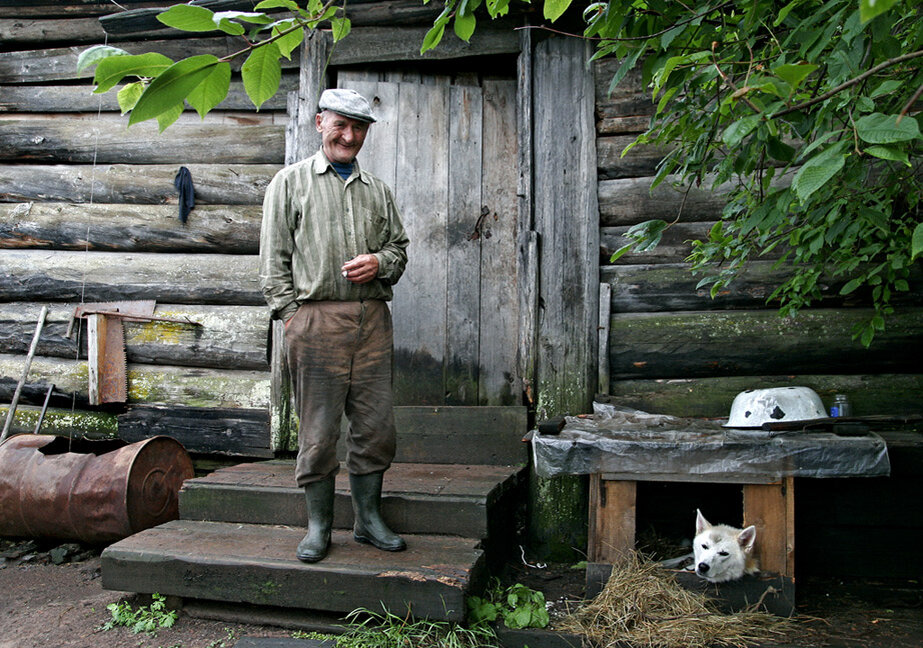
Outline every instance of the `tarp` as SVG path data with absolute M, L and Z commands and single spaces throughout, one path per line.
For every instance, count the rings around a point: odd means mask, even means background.
M 724 427 L 722 421 L 665 416 L 595 402 L 593 416 L 566 417 L 563 429 L 556 435 L 531 434 L 535 471 L 542 477 L 587 474 L 608 474 L 625 480 L 763 483 L 790 476 L 820 478 L 888 476 L 891 472 L 885 441 L 872 431 L 856 435 L 842 435 L 829 430 L 770 431 L 759 429 L 736 429 Z

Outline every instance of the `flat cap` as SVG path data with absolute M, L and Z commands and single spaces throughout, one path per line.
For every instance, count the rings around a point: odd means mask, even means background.
M 372 113 L 370 104 L 363 96 L 354 90 L 342 88 L 326 89 L 322 94 L 318 103 L 319 110 L 328 110 L 362 121 L 372 123 L 376 121 Z

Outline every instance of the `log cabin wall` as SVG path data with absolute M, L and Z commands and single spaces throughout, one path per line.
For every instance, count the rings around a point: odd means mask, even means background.
M 746 389 L 802 384 L 816 390 L 828 406 L 837 392 L 849 396 L 855 415 L 894 415 L 919 414 L 923 408 L 919 400 L 923 379 L 918 359 L 923 348 L 923 289 L 918 273 L 910 293 L 900 295 L 896 310 L 868 350 L 852 337 L 853 326 L 871 312 L 860 302 L 838 296 L 842 281 L 825 285 L 823 300 L 792 319 L 780 319 L 773 305 L 765 303 L 779 275 L 772 258 L 754 261 L 743 278 L 712 300 L 708 286 L 696 289 L 700 277 L 692 274 L 684 260 L 691 251 L 690 239 L 703 238 L 721 215 L 722 195 L 703 186 L 685 194 L 665 182 L 650 192 L 655 166 L 665 151 L 652 146 L 635 148 L 622 158 L 622 152 L 646 127 L 653 108 L 637 74 L 631 75 L 610 95 L 608 86 L 616 67 L 609 59 L 596 65 L 598 188 L 600 212 L 600 254 L 602 290 L 609 295 L 610 312 L 601 319 L 609 352 L 601 351 L 601 392 L 608 392 L 615 402 L 653 412 L 685 416 L 727 417 L 734 395 Z M 622 236 L 629 227 L 649 219 L 677 220 L 654 251 L 643 254 L 628 253 L 611 264 L 610 255 L 628 241 Z
M 76 58 L 85 47 L 107 42 L 135 53 L 158 50 L 175 59 L 202 51 L 229 50 L 231 42 L 222 38 L 171 39 L 170 30 L 106 34 L 98 18 L 117 9 L 110 1 L 72 3 L 33 2 L 0 7 L 0 326 L 0 402 L 10 403 L 42 305 L 50 309 L 17 411 L 14 431 L 32 430 L 49 387 L 54 386 L 42 431 L 96 435 L 120 434 L 131 441 L 160 431 L 175 436 L 194 452 L 220 451 L 231 455 L 272 456 L 269 428 L 269 378 L 266 351 L 268 315 L 257 284 L 257 249 L 263 190 L 283 162 L 286 121 L 286 91 L 297 87 L 297 60 L 284 74 L 283 91 L 256 113 L 237 82 L 226 101 L 203 120 L 190 110 L 161 135 L 153 121 L 127 128 L 127 119 L 119 114 L 115 93 L 92 94 L 91 70 L 76 74 Z M 130 407 L 89 407 L 85 326 L 69 338 L 65 336 L 75 307 L 82 303 L 156 299 L 155 316 L 197 322 L 202 326 L 163 322 L 125 322 Z M 174 179 L 181 166 L 191 171 L 196 204 L 185 224 L 180 223 Z M 127 2 L 128 9 L 160 6 L 164 3 Z
M 614 403 L 652 412 L 684 416 L 727 417 L 734 397 L 742 390 L 800 384 L 814 389 L 829 407 L 836 393 L 848 395 L 856 415 L 907 417 L 923 413 L 923 377 L 918 359 L 923 349 L 923 289 L 917 265 L 916 279 L 868 350 L 852 339 L 852 327 L 870 312 L 863 303 L 838 296 L 841 284 L 830 282 L 821 301 L 792 319 L 780 319 L 773 306 L 765 303 L 778 275 L 772 259 L 755 261 L 739 282 L 713 300 L 684 262 L 691 249 L 689 239 L 705 237 L 724 207 L 719 193 L 696 187 L 686 196 L 663 183 L 651 193 L 651 180 L 663 150 L 637 147 L 621 158 L 622 150 L 647 126 L 652 107 L 637 75 L 630 76 L 610 95 L 608 86 L 616 67 L 609 60 L 596 64 L 596 93 L 601 282 L 600 390 Z M 918 576 L 912 566 L 923 537 L 923 464 L 921 435 L 906 428 L 881 431 L 888 444 L 891 467 L 890 478 L 794 480 L 798 576 L 890 579 L 903 583 Z M 729 524 L 740 524 L 740 489 L 731 485 L 673 484 L 648 482 L 638 490 L 638 531 L 681 539 L 688 536 L 696 508 L 708 508 Z M 631 226 L 649 219 L 678 220 L 667 232 L 660 246 L 648 254 L 626 254 L 613 264 L 610 255 L 628 241 L 622 235 Z M 891 551 L 869 557 L 868 546 L 891 546 Z

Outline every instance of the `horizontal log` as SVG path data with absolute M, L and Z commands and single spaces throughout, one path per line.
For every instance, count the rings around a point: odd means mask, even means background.
M 26 164 L 6 165 L 0 164 L 0 201 L 32 201 L 155 204 L 168 203 L 178 198 L 173 182 L 180 165 L 36 165 Z M 261 205 L 265 189 L 281 165 L 275 164 L 246 165 L 242 164 L 185 164 L 192 176 L 197 204 L 242 205 Z
M 672 222 L 678 218 L 685 222 L 715 221 L 720 215 L 727 201 L 722 196 L 731 185 L 722 185 L 711 191 L 711 183 L 698 187 L 684 188 L 676 185 L 680 179 L 676 176 L 669 177 L 652 190 L 652 177 L 601 180 L 597 186 L 601 226 L 633 225 L 644 221 L 658 219 Z
M 608 396 L 599 400 L 648 412 L 675 416 L 719 418 L 729 416 L 731 404 L 736 395 L 745 390 L 792 386 L 806 386 L 817 392 L 825 404 L 830 404 L 835 394 L 847 394 L 856 416 L 879 415 L 907 416 L 920 413 L 919 395 L 923 389 L 923 374 L 836 375 L 826 374 L 768 376 L 764 375 L 717 377 L 711 378 L 612 380 Z
M 618 85 L 611 87 L 611 83 L 621 61 L 611 57 L 596 60 L 594 64 L 594 73 L 596 100 L 596 112 L 599 119 L 653 114 L 654 105 L 643 83 L 640 65 L 630 71 Z
M 0 5 L 0 17 L 50 17 L 73 16 L 99 16 L 109 14 L 118 8 L 109 0 L 85 0 L 78 2 L 60 3 L 53 0 L 30 0 L 26 2 L 7 2 Z M 162 7 L 165 3 L 161 0 L 119 0 L 119 5 L 129 5 L 133 7 Z
M 650 251 L 639 253 L 631 251 L 619 258 L 614 263 L 619 265 L 638 264 L 683 263 L 693 249 L 691 241 L 705 239 L 714 222 L 692 223 L 674 223 L 664 231 L 660 242 L 657 247 Z M 633 243 L 625 235 L 631 226 L 621 226 L 617 227 L 600 227 L 600 264 L 605 265 L 611 264 L 610 256 L 624 246 Z
M 129 252 L 209 252 L 225 254 L 258 254 L 261 208 L 255 205 L 198 205 L 190 212 L 185 225 L 179 221 L 177 205 L 37 203 L 0 203 L 0 248 L 17 249 L 45 249 Z
M 918 370 L 920 356 L 923 351 L 923 308 L 900 309 L 888 318 L 886 330 L 878 332 L 869 350 L 852 338 L 854 328 L 871 317 L 871 311 L 864 309 L 805 309 L 794 318 L 780 318 L 776 311 L 741 311 L 644 314 L 637 313 L 616 315 L 610 319 L 610 375 L 614 379 L 685 378 L 704 377 L 835 373 L 853 374 L 860 367 L 863 374 L 890 373 L 911 373 Z
M 160 303 L 236 305 L 261 306 L 265 304 L 258 286 L 258 257 L 254 255 L 178 254 L 49 251 L 19 251 L 5 251 L 0 257 L 0 301 L 53 301 L 88 302 L 144 299 L 152 299 Z
M 281 164 L 284 159 L 284 125 L 239 126 L 231 128 L 222 125 L 177 123 L 162 133 L 155 122 L 144 122 L 128 128 L 115 122 L 97 122 L 81 120 L 39 120 L 4 120 L 0 129 L 0 160 L 23 162 L 72 163 L 128 163 L 143 164 L 176 163 Z
M 346 14 L 354 27 L 391 25 L 431 24 L 441 11 L 442 6 L 424 5 L 418 0 L 389 0 L 376 2 L 349 3 L 346 9 Z M 157 33 L 159 37 L 189 37 L 188 33 L 168 28 L 157 20 L 156 16 L 162 9 L 137 9 L 109 15 L 99 19 L 102 28 L 108 34 L 125 37 L 138 32 Z M 215 0 L 203 4 L 214 11 L 251 10 L 254 3 L 249 0 Z M 321 27 L 325 28 L 329 25 L 323 22 Z
M 93 119 L 98 111 L 111 112 L 120 112 L 116 92 L 94 93 L 89 85 L 35 85 L 23 86 L 9 85 L 0 87 L 0 113 L 89 113 Z M 261 107 L 260 113 L 255 113 L 253 103 L 246 94 L 240 81 L 232 81 L 228 95 L 215 109 L 215 111 L 249 111 L 250 118 L 286 110 L 286 94 L 298 88 L 298 74 L 294 71 L 289 71 L 282 75 L 279 92 L 265 102 Z M 199 116 L 187 105 L 187 112 L 194 114 L 196 120 Z M 127 117 L 119 117 L 124 122 L 123 126 L 127 124 Z M 212 111 L 209 116 L 218 114 Z
M 140 441 L 159 435 L 167 435 L 179 441 L 188 452 L 197 453 L 270 458 L 275 455 L 270 445 L 269 424 L 269 412 L 265 409 L 244 409 L 136 406 L 131 406 L 125 413 L 118 415 L 118 437 L 130 443 Z
M 330 64 L 336 66 L 395 61 L 439 60 L 505 54 L 518 54 L 520 49 L 519 36 L 509 25 L 500 21 L 480 27 L 469 42 L 462 41 L 453 33 L 446 33 L 440 47 L 420 55 L 420 48 L 429 27 L 357 27 L 332 50 Z M 84 47 L 74 46 L 13 52 L 0 52 L 0 84 L 34 83 L 92 78 L 94 71 L 92 67 L 77 73 L 77 59 Z M 197 38 L 119 43 L 118 46 L 133 55 L 154 51 L 176 60 L 199 54 L 212 54 L 219 57 L 230 55 L 242 49 L 242 40 L 232 37 L 203 37 Z M 300 57 L 294 51 L 290 59 L 279 59 L 283 69 L 298 70 Z M 233 71 L 239 70 L 243 56 L 231 61 Z
M 656 174 L 658 165 L 665 155 L 670 151 L 672 147 L 657 145 L 637 145 L 622 156 L 626 148 L 635 141 L 636 137 L 632 134 L 597 137 L 597 165 L 600 180 L 652 176 Z
M 123 321 L 127 361 L 135 363 L 226 369 L 249 369 L 268 370 L 266 346 L 270 311 L 264 306 L 189 306 L 161 304 L 155 308 L 154 317 L 194 322 L 200 325 L 153 321 Z M 63 304 L 45 304 L 49 309 L 37 348 L 38 355 L 69 359 L 86 358 L 86 324 L 83 319 L 75 322 L 71 338 L 66 337 L 77 303 Z M 42 303 L 0 303 L 0 353 L 24 356 L 28 350 Z
M 166 366 L 128 364 L 128 404 L 226 408 L 261 409 L 269 407 L 269 372 L 243 370 L 220 370 Z M 87 410 L 88 396 L 88 364 L 84 361 L 37 357 L 33 361 L 20 399 L 21 404 L 42 405 L 49 386 L 56 386 L 51 402 L 52 406 L 63 408 L 74 406 Z M 0 355 L 0 402 L 9 402 L 16 387 L 23 365 L 22 355 Z
M 48 407 L 43 417 L 41 406 L 19 405 L 16 410 L 10 429 L 10 434 L 34 433 L 41 419 L 39 433 L 65 436 L 74 438 L 101 439 L 115 439 L 118 434 L 118 422 L 115 413 Z M 8 415 L 9 406 L 0 406 L 0 420 L 5 421 Z

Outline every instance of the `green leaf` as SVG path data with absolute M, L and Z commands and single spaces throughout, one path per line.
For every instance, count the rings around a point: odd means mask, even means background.
M 278 8 L 283 8 L 288 9 L 293 12 L 299 11 L 299 5 L 293 0 L 262 0 L 253 9 L 260 10 Z
M 207 77 L 187 95 L 186 100 L 197 112 L 202 118 L 225 99 L 228 94 L 231 76 L 230 64 L 226 62 L 219 62 Z
M 808 64 L 783 64 L 772 69 L 774 74 L 785 81 L 791 86 L 794 91 L 803 80 L 819 67 L 818 65 Z
M 253 50 L 242 66 L 241 72 L 245 89 L 251 100 L 258 109 L 267 100 L 277 92 L 281 78 L 281 66 L 279 61 L 281 53 L 275 43 L 270 43 Z
M 887 80 L 882 83 L 870 93 L 869 97 L 873 99 L 882 96 L 890 94 L 894 92 L 903 86 L 903 82 L 896 80 Z
M 304 30 L 301 26 L 278 38 L 274 41 L 279 49 L 282 56 L 289 60 L 291 52 L 300 46 L 304 38 Z M 273 27 L 271 34 L 276 37 L 281 33 L 291 28 L 295 25 L 294 20 L 279 24 Z
M 886 11 L 899 2 L 899 0 L 860 0 L 859 5 L 860 18 L 863 23 L 867 22 Z
M 116 47 L 101 45 L 96 45 L 82 51 L 78 57 L 76 68 L 78 74 L 88 67 L 95 65 L 105 58 L 112 56 L 126 55 L 129 53 L 124 50 Z
M 129 118 L 129 125 L 157 117 L 162 113 L 175 109 L 177 103 L 181 107 L 186 96 L 210 75 L 219 61 L 214 55 L 199 55 L 184 59 L 172 65 L 151 82 L 138 101 Z
M 911 242 L 911 260 L 915 261 L 923 252 L 923 223 L 918 223 L 913 232 Z
M 571 0 L 545 0 L 543 10 L 543 14 L 545 18 L 553 22 L 557 20 L 568 8 L 571 4 Z
M 898 115 L 887 115 L 880 113 L 873 113 L 856 120 L 856 130 L 859 138 L 866 142 L 874 144 L 886 144 L 910 140 L 920 137 L 919 125 L 915 119 L 904 119 L 897 123 Z
M 453 25 L 455 34 L 462 40 L 466 42 L 470 42 L 470 39 L 475 31 L 476 27 L 476 19 L 473 13 L 462 15 L 456 15 Z
M 907 166 L 912 166 L 909 160 L 907 151 L 897 148 L 878 145 L 864 149 L 864 152 L 875 157 L 887 160 L 900 162 Z
M 446 25 L 445 24 L 437 24 L 428 31 L 423 40 L 420 52 L 422 54 L 436 47 L 442 39 Z
M 795 175 L 792 181 L 792 188 L 802 203 L 806 202 L 811 195 L 825 184 L 841 170 L 845 163 L 845 156 L 842 152 L 842 145 L 835 145 L 815 156 L 806 162 Z
M 167 26 L 187 32 L 205 32 L 217 30 L 214 20 L 214 12 L 204 7 L 182 4 L 173 6 L 157 15 L 157 20 Z
M 732 123 L 723 133 L 722 139 L 727 146 L 733 148 L 738 146 L 742 140 L 756 128 L 762 118 L 761 115 L 749 115 Z
M 98 62 L 94 78 L 94 82 L 97 86 L 94 92 L 99 93 L 106 92 L 120 82 L 126 76 L 149 77 L 156 77 L 173 64 L 172 60 L 162 54 L 154 53 L 149 53 L 138 55 L 118 55 L 105 58 Z
M 156 118 L 159 126 L 159 132 L 162 132 L 176 121 L 182 114 L 184 110 L 184 106 L 183 103 L 178 103 L 165 111 L 158 114 Z
M 334 42 L 338 42 L 347 36 L 351 30 L 351 21 L 347 18 L 331 18 L 330 20 L 332 31 L 331 29 Z
M 117 100 L 121 110 L 122 116 L 133 109 L 140 97 L 144 91 L 145 87 L 141 81 L 127 84 L 117 92 Z

